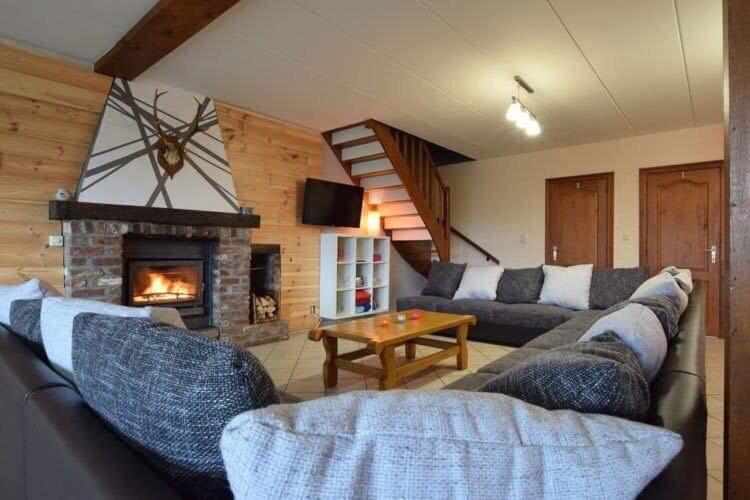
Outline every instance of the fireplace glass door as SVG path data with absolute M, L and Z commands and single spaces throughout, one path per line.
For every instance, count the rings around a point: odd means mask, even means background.
M 201 305 L 203 301 L 203 261 L 176 260 L 174 261 L 131 261 L 129 271 L 130 287 L 130 304 L 141 306 L 150 305 L 161 306 L 166 305 L 178 307 Z

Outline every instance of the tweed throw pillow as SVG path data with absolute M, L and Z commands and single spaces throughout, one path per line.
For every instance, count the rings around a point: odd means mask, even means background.
M 647 307 L 640 304 L 627 304 L 625 307 L 609 314 L 605 314 L 594 322 L 578 340 L 578 342 L 586 342 L 606 332 L 614 332 L 631 350 L 635 354 L 649 384 L 656 377 L 666 356 L 667 348 L 667 337 L 657 316 Z
M 264 498 L 551 498 L 560 499 L 601 498 L 634 498 L 666 466 L 682 446 L 681 436 L 665 429 L 603 415 L 588 415 L 567 411 L 549 411 L 503 395 L 464 391 L 394 391 L 381 392 L 361 391 L 290 405 L 281 405 L 242 414 L 228 424 L 222 436 L 221 446 L 232 490 L 237 500 Z
M 30 300 L 16 300 L 11 304 L 10 317 L 10 326 L 11 332 L 22 338 L 27 345 L 40 357 L 46 358 L 46 356 L 42 342 L 40 324 L 42 299 L 34 299 Z
M 642 283 L 648 279 L 648 268 L 642 267 L 637 267 L 633 268 L 614 268 L 616 269 L 604 268 L 594 269 L 592 274 L 590 294 L 590 309 L 606 309 L 628 299 Z
M 257 358 L 229 342 L 203 338 L 190 332 L 144 318 L 125 318 L 85 313 L 75 316 L 73 337 L 73 366 L 78 389 L 87 404 L 126 442 L 141 454 L 150 464 L 168 477 L 182 495 L 190 498 L 211 499 L 231 498 L 219 449 L 220 432 L 230 419 L 245 411 L 264 407 L 279 401 L 273 382 Z
M 11 327 L 10 316 L 10 311 L 13 302 L 17 300 L 27 300 L 40 299 L 46 296 L 55 295 L 56 291 L 44 283 L 37 278 L 33 278 L 19 285 L 5 286 L 0 290 L 0 323 L 7 327 Z
M 631 349 L 615 333 L 609 332 L 586 341 L 566 345 L 540 353 L 510 368 L 487 383 L 483 390 L 489 392 L 503 393 L 551 410 L 566 409 L 587 413 L 598 413 L 636 420 L 644 419 L 649 406 L 649 387 L 641 367 Z
M 541 266 L 534 268 L 512 269 L 505 269 L 498 283 L 497 297 L 497 301 L 509 304 L 520 303 L 537 303 L 540 295 L 544 280 L 544 274 Z
M 427 283 L 422 292 L 422 296 L 437 296 L 452 299 L 460 284 L 466 265 L 447 262 L 432 261 Z

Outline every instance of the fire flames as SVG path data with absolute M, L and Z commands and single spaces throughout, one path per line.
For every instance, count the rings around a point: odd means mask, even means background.
M 171 277 L 162 273 L 152 272 L 147 274 L 148 284 L 139 294 L 133 296 L 133 302 L 140 303 L 174 302 L 179 301 L 193 300 L 196 295 L 196 286 L 187 282 L 181 277 Z

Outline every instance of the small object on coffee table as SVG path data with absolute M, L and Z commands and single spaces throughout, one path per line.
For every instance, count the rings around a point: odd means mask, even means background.
M 417 310 L 415 310 L 410 313 L 409 318 L 412 320 L 417 320 L 421 318 L 421 315 L 419 311 Z
M 323 379 L 326 388 L 336 387 L 338 378 L 338 370 L 342 369 L 379 380 L 380 390 L 393 388 L 401 378 L 416 373 L 436 364 L 445 359 L 455 356 L 457 369 L 462 370 L 468 368 L 468 350 L 467 343 L 468 327 L 476 324 L 476 317 L 471 315 L 461 315 L 424 311 L 419 311 L 421 321 L 417 322 L 390 323 L 387 316 L 375 317 L 340 323 L 313 330 L 308 334 L 311 340 L 323 342 L 326 354 L 326 359 L 323 366 Z M 338 338 L 365 344 L 363 348 L 338 355 Z M 423 337 L 456 328 L 456 342 L 450 342 Z M 441 350 L 416 360 L 416 344 L 441 349 Z M 398 367 L 395 362 L 395 347 L 405 345 L 407 363 Z M 382 369 L 354 361 L 374 354 L 379 357 Z M 409 310 L 403 315 L 412 314 L 416 310 Z M 388 326 L 382 326 L 383 321 L 389 321 Z
M 382 318 L 378 323 L 378 325 L 382 327 L 386 327 L 390 325 L 390 320 L 387 318 Z
M 396 317 L 397 322 L 399 323 L 403 323 L 405 322 L 407 318 L 406 314 L 402 313 L 398 313 Z

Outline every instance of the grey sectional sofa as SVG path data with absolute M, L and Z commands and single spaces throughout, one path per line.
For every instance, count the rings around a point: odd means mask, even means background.
M 705 290 L 701 282 L 696 282 L 689 304 L 679 323 L 679 332 L 676 338 L 670 343 L 664 363 L 649 388 L 651 402 L 646 422 L 672 430 L 683 437 L 684 447 L 671 463 L 644 491 L 639 498 L 644 499 L 656 499 L 673 498 L 702 500 L 706 498 L 706 420 L 707 416 L 705 386 Z M 536 338 L 517 350 L 494 361 L 447 386 L 446 389 L 481 391 L 487 382 L 517 364 L 548 349 L 575 342 L 604 311 L 598 310 L 575 312 L 570 319 Z
M 454 300 L 438 296 L 425 295 L 397 298 L 397 310 L 419 309 L 427 311 L 474 315 L 477 319 L 477 325 L 469 329 L 469 339 L 518 347 L 578 316 L 584 321 L 592 315 L 594 310 L 576 311 L 559 306 L 539 304 L 534 301 L 538 300 L 541 281 L 537 290 L 526 290 L 527 297 L 537 297 L 530 303 L 509 303 L 501 302 L 502 288 L 527 287 L 526 283 L 507 283 L 507 279 L 517 280 L 518 271 L 528 270 L 505 271 L 498 286 L 498 300 L 458 299 Z M 599 307 L 601 311 L 626 299 L 649 277 L 648 268 L 620 268 L 618 269 L 595 269 L 592 277 L 590 299 L 591 307 Z

